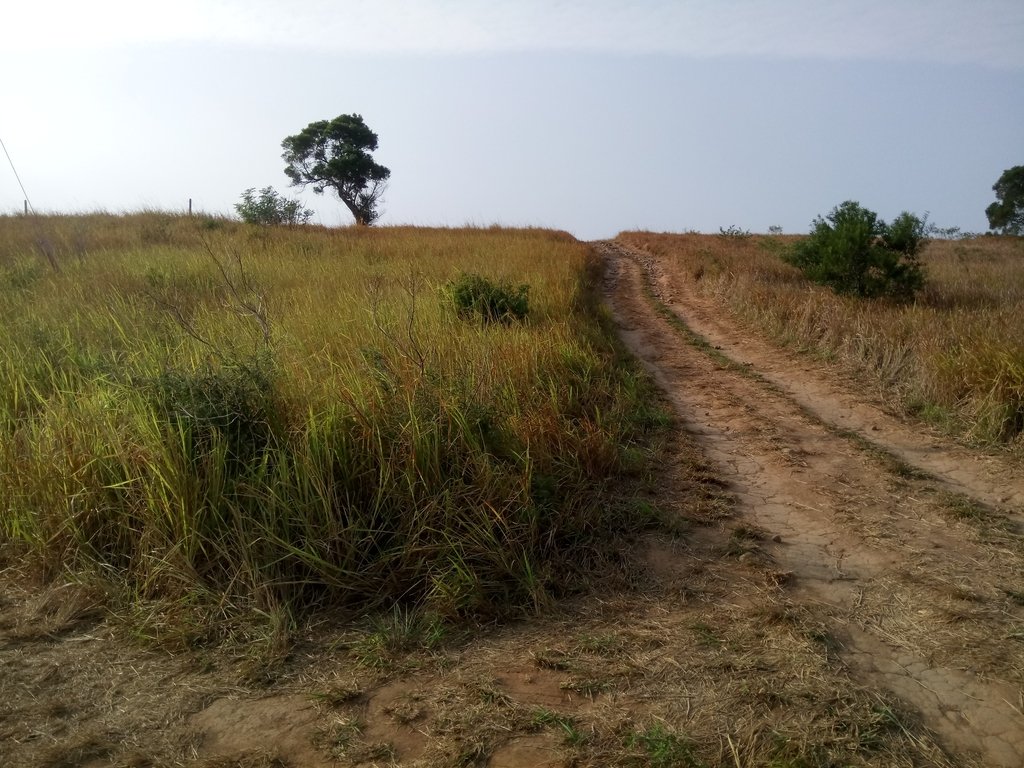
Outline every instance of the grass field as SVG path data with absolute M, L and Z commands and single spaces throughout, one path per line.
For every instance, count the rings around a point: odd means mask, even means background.
M 488 229 L 260 229 L 224 220 L 152 214 L 0 219 L 0 664 L 0 723 L 17 765 L 173 765 L 214 768 L 318 764 L 329 757 L 344 765 L 668 766 L 981 765 L 947 749 L 909 698 L 851 664 L 851 629 L 884 637 L 877 658 L 919 659 L 929 670 L 983 664 L 986 676 L 1016 680 L 1017 536 L 966 497 L 958 513 L 928 479 L 886 462 L 846 436 L 824 435 L 754 372 L 675 325 L 664 325 L 643 291 L 640 263 L 614 263 L 605 287 L 616 325 L 598 301 L 600 249 L 551 231 Z M 808 285 L 777 257 L 786 239 L 626 234 L 627 242 L 684 260 L 701 286 L 790 343 L 870 369 L 880 389 L 911 386 L 843 337 L 855 317 L 880 337 L 905 316 L 991 316 L 1006 298 L 970 299 L 936 280 L 917 306 L 846 302 Z M 483 319 L 465 299 L 470 273 L 506 286 L 515 312 L 528 300 L 527 316 Z M 662 397 L 612 338 L 617 327 L 667 387 Z M 972 275 L 986 262 L 1009 283 L 1011 255 L 967 252 Z
M 867 381 L 894 408 L 923 418 L 967 439 L 1008 448 L 1019 455 L 1024 453 L 1024 240 L 1017 238 L 982 237 L 966 240 L 931 240 L 921 254 L 927 276 L 926 288 L 913 303 L 895 303 L 836 296 L 827 289 L 810 284 L 779 257 L 795 238 L 784 236 L 681 235 L 626 232 L 618 236 L 623 243 L 683 262 L 701 291 L 712 296 L 780 342 L 840 364 Z
M 153 212 L 124 216 L 0 217 L 0 534 L 8 558 L 18 557 L 46 575 L 70 570 L 100 580 L 125 605 L 147 605 L 143 631 L 159 634 L 161 625 L 190 626 L 199 636 L 216 630 L 216 618 L 256 611 L 267 615 L 327 604 L 361 610 L 396 603 L 419 607 L 443 617 L 502 615 L 536 606 L 583 583 L 614 532 L 650 523 L 604 493 L 615 478 L 646 469 L 644 433 L 665 419 L 650 403 L 648 385 L 614 346 L 595 299 L 596 266 L 588 247 L 561 233 L 540 230 L 262 229 L 223 220 L 179 218 Z M 529 313 L 523 322 L 459 317 L 447 286 L 463 272 L 529 287 Z

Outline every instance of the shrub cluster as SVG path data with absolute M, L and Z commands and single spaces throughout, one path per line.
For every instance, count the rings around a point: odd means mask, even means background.
M 234 206 L 240 217 L 247 223 L 266 226 L 278 225 L 293 226 L 307 223 L 313 215 L 313 211 L 308 209 L 299 201 L 286 198 L 269 186 L 260 190 L 257 196 L 255 188 L 249 188 L 242 193 L 241 201 Z
M 744 240 L 750 237 L 752 233 L 748 230 L 743 229 L 736 225 L 729 225 L 728 227 L 719 229 L 719 234 L 722 238 L 737 240 Z
M 835 292 L 870 298 L 886 296 L 902 299 L 911 298 L 924 285 L 924 272 L 918 256 L 926 231 L 926 222 L 910 213 L 902 213 L 888 225 L 873 212 L 852 201 L 846 201 L 832 210 L 827 217 L 816 217 L 810 236 L 795 245 L 786 258 L 812 280 L 832 288 Z

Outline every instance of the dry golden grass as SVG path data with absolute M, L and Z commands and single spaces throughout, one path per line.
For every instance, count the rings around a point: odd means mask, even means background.
M 575 579 L 595 539 L 627 523 L 614 506 L 598 499 L 607 482 L 646 463 L 641 434 L 659 417 L 644 405 L 648 385 L 616 348 L 595 301 L 597 264 L 589 248 L 563 233 L 539 230 L 258 228 L 224 220 L 191 219 L 150 212 L 129 216 L 2 217 L 0 230 L 0 544 L 43 571 L 91 570 L 114 582 L 132 604 L 156 601 L 143 631 L 160 636 L 176 624 L 195 640 L 216 626 L 211 617 L 186 619 L 188 605 L 210 605 L 217 615 L 329 605 L 415 604 L 450 617 L 536 608 Z M 446 287 L 463 272 L 529 285 L 529 314 L 524 322 L 491 322 L 459 316 Z
M 1018 454 L 1024 452 L 1024 238 L 982 237 L 969 240 L 928 242 L 921 255 L 927 272 L 927 286 L 912 304 L 838 296 L 805 280 L 779 257 L 797 238 L 791 236 L 735 237 L 624 232 L 618 236 L 623 243 L 682 263 L 702 293 L 716 298 L 737 315 L 784 344 L 836 363 L 855 373 L 893 408 L 921 417 L 968 439 L 1005 446 Z

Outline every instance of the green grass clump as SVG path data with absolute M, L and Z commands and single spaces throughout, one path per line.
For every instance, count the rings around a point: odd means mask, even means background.
M 701 768 L 707 765 L 697 756 L 695 746 L 689 740 L 674 733 L 659 723 L 655 723 L 644 730 L 631 733 L 625 738 L 625 746 L 639 750 L 644 756 L 644 764 L 657 768 Z
M 529 286 L 524 284 L 516 286 L 508 282 L 497 283 L 478 274 L 462 273 L 448 287 L 457 314 L 464 319 L 476 317 L 485 322 L 509 322 L 513 320 L 524 320 L 529 310 Z
M 231 614 L 251 610 L 271 614 L 332 604 L 364 613 L 400 603 L 446 617 L 502 615 L 534 607 L 579 584 L 602 541 L 631 525 L 622 505 L 602 503 L 603 493 L 627 462 L 632 473 L 650 428 L 648 383 L 625 363 L 595 305 L 596 261 L 588 247 L 562 234 L 536 230 L 270 229 L 150 214 L 0 219 L 0 545 L 46 574 L 71 569 L 96 573 L 121 585 L 136 605 L 159 602 L 165 615 L 192 604 Z M 519 279 L 530 285 L 530 323 L 464 323 L 441 298 L 459 274 L 484 274 L 498 286 Z

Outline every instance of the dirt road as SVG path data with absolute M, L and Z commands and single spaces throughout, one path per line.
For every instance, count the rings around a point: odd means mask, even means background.
M 715 306 L 695 293 L 684 265 L 667 263 L 612 242 L 595 244 L 608 261 L 608 297 L 625 341 L 655 378 L 739 500 L 737 514 L 759 546 L 743 557 L 761 558 L 791 576 L 788 589 L 795 603 L 824 621 L 836 655 L 855 681 L 893 693 L 914 710 L 953 755 L 980 757 L 984 766 L 1020 766 L 1024 760 L 1024 550 L 1020 528 L 1024 506 L 1024 480 L 1006 460 L 984 456 L 898 422 L 805 363 L 752 338 L 731 324 Z

